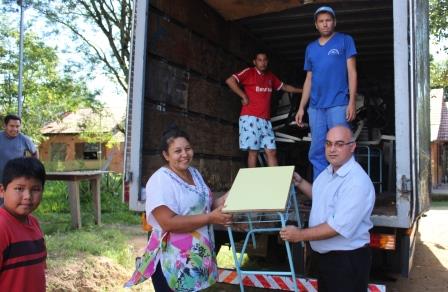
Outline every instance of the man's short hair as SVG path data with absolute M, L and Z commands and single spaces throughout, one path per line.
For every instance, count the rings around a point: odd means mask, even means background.
M 253 60 L 255 60 L 259 54 L 263 54 L 266 55 L 266 56 L 269 60 L 269 55 L 266 50 L 260 49 L 256 49 L 253 53 Z
M 327 133 L 334 128 L 344 128 L 348 130 L 350 136 L 350 140 L 353 141 L 357 140 L 353 138 L 355 138 L 354 135 L 352 128 L 351 129 L 350 125 L 344 124 L 337 124 L 335 125 L 329 129 Z
M 317 19 L 317 16 L 322 13 L 327 13 L 331 15 L 334 20 L 336 18 L 334 10 L 329 6 L 321 6 L 315 11 L 314 16 L 314 21 L 318 20 Z
M 28 179 L 33 178 L 41 182 L 43 188 L 44 187 L 46 175 L 45 169 L 43 165 L 37 158 L 31 157 L 19 157 L 8 161 L 5 166 L 3 172 L 2 184 L 4 189 L 6 189 L 9 183 L 10 183 L 15 179 L 23 177 L 28 178 Z
M 4 121 L 5 127 L 8 124 L 10 120 L 17 120 L 21 122 L 21 118 L 18 116 L 13 114 L 9 114 L 5 116 Z

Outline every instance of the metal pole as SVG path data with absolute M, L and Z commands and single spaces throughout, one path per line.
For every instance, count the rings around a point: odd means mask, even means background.
M 20 7 L 20 25 L 19 58 L 19 66 L 18 87 L 18 115 L 20 118 L 22 114 L 23 92 L 23 58 L 24 36 L 24 11 L 23 2 L 22 0 L 18 0 L 17 2 Z

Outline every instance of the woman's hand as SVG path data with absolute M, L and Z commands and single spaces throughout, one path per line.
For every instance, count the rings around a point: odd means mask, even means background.
M 303 178 L 296 172 L 294 172 L 293 175 L 293 182 L 296 187 L 300 186 L 299 185 L 303 180 Z
M 212 224 L 219 224 L 227 226 L 230 226 L 232 223 L 232 216 L 231 214 L 223 213 L 222 210 L 224 207 L 224 205 L 220 205 L 212 211 L 213 212 L 208 213 L 209 219 L 209 223 Z
M 214 200 L 213 205 L 213 209 L 214 209 L 220 206 L 224 206 L 225 205 L 225 201 L 226 201 L 229 194 L 228 192 L 226 193 L 220 197 Z

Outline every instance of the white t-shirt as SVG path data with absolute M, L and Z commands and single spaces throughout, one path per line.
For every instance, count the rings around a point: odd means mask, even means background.
M 204 213 L 204 206 L 206 206 L 207 212 L 211 212 L 212 198 L 210 190 L 204 181 L 198 170 L 192 167 L 188 168 L 192 176 L 195 185 L 190 185 L 180 178 L 176 173 L 165 167 L 161 167 L 149 179 L 146 186 L 146 211 L 148 223 L 154 228 L 160 231 L 164 231 L 151 213 L 156 208 L 163 205 L 169 208 L 170 210 L 179 215 L 195 215 Z M 207 226 L 203 226 L 197 230 L 202 234 L 208 236 Z
M 218 275 L 214 249 L 213 231 L 211 225 L 206 225 L 191 232 L 184 233 L 164 232 L 152 214 L 153 209 L 163 205 L 167 207 L 176 214 L 185 216 L 190 215 L 202 214 L 210 212 L 212 201 L 212 195 L 199 172 L 194 167 L 189 167 L 188 170 L 192 176 L 195 185 L 189 185 L 172 171 L 166 167 L 162 167 L 153 174 L 146 185 L 146 209 L 148 223 L 152 225 L 153 229 L 146 252 L 158 254 L 151 254 L 147 263 L 148 270 L 145 270 L 145 275 L 151 275 L 159 262 L 166 280 L 171 289 L 175 291 L 197 291 L 207 288 L 215 283 Z M 165 244 L 162 249 L 156 250 L 163 237 Z

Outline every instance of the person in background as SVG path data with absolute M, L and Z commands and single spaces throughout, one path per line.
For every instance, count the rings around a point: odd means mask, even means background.
M 304 65 L 304 69 L 307 73 L 303 88 L 302 98 L 295 118 L 299 128 L 304 126 L 303 120 L 305 107 L 309 100 L 308 114 L 312 140 L 309 151 L 309 159 L 313 166 L 313 180 L 328 166 L 325 156 L 325 138 L 328 130 L 336 125 L 346 125 L 356 117 L 355 99 L 357 88 L 356 52 L 355 44 L 352 37 L 346 34 L 335 32 L 336 19 L 334 10 L 328 6 L 322 6 L 315 11 L 314 16 L 315 26 L 320 34 L 319 38 L 308 45 L 306 49 Z
M 0 187 L 0 197 L 4 199 L 4 203 L 0 210 L 0 290 L 12 292 L 41 292 L 46 291 L 45 271 L 47 253 L 43 233 L 36 218 L 30 214 L 40 205 L 44 188 L 46 172 L 43 165 L 38 159 L 30 157 L 22 157 L 9 160 L 6 164 Z
M 214 250 L 213 232 L 212 225 L 216 224 L 231 225 L 232 216 L 222 212 L 226 195 L 214 200 L 211 192 L 198 170 L 191 166 L 194 153 L 188 135 L 173 125 L 163 133 L 161 144 L 161 152 L 166 164 L 155 172 L 150 178 L 146 186 L 146 207 L 147 221 L 153 228 L 141 265 L 125 285 L 126 288 L 139 283 L 151 277 L 156 292 L 175 291 L 197 291 L 207 288 L 216 282 L 218 274 Z
M 37 158 L 39 157 L 37 149 L 29 137 L 25 135 L 20 132 L 21 128 L 21 118 L 15 115 L 9 114 L 4 118 L 4 131 L 0 131 L 0 183 L 1 183 L 3 174 L 3 170 L 7 162 L 13 158 L 24 157 L 27 151 L 31 156 Z M 3 201 L 4 200 L 0 199 L 0 207 Z
M 294 226 L 287 226 L 280 231 L 280 236 L 283 240 L 292 242 L 309 241 L 312 249 L 316 254 L 318 259 L 318 291 L 331 291 L 350 292 L 367 291 L 371 263 L 370 238 L 369 230 L 374 226 L 370 218 L 374 206 L 375 198 L 375 191 L 372 181 L 359 164 L 354 160 L 353 153 L 356 147 L 351 130 L 344 126 L 337 126 L 329 130 L 325 143 L 327 160 L 330 164 L 316 179 L 312 185 L 295 172 L 292 181 L 299 190 L 312 199 L 312 204 L 309 222 L 309 228 L 301 229 Z
M 229 77 L 226 81 L 231 90 L 241 98 L 242 106 L 239 121 L 239 141 L 240 149 L 244 151 L 248 151 L 248 167 L 256 167 L 258 151 L 265 151 L 267 160 L 268 166 L 274 166 L 278 165 L 276 151 L 275 137 L 270 120 L 271 116 L 270 110 L 271 104 L 271 96 L 273 90 L 282 90 L 292 93 L 299 93 L 303 90 L 281 82 L 268 68 L 268 56 L 266 52 L 262 51 L 258 51 L 254 56 L 253 63 L 255 67 L 247 68 Z M 242 90 L 239 85 L 243 86 Z

